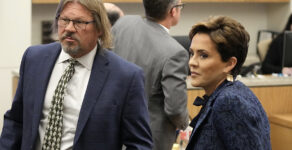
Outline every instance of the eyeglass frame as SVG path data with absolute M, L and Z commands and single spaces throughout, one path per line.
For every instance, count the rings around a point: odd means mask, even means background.
M 95 20 L 89 21 L 76 20 L 70 19 L 63 17 L 57 16 L 59 17 L 56 17 L 57 22 L 58 26 L 61 26 L 65 28 L 69 25 L 72 20 L 73 25 L 76 30 L 85 30 L 87 25 L 93 23 L 97 22 Z M 64 21 L 65 24 L 64 25 L 60 25 L 59 22 L 59 21 Z M 75 24 L 84 25 L 84 28 L 82 28 L 79 26 Z
M 180 8 L 182 11 L 183 7 L 184 9 L 185 3 L 179 3 L 181 4 L 177 4 L 171 7 L 171 9 L 176 8 Z

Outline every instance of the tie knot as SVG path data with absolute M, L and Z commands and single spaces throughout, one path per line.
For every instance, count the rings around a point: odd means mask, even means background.
M 79 62 L 75 59 L 73 58 L 71 58 L 67 60 L 70 64 L 71 65 L 75 65 Z

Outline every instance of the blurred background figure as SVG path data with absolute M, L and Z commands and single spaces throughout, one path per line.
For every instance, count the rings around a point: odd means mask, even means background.
M 188 72 L 188 67 L 187 65 L 189 56 L 185 48 L 181 45 L 168 33 L 172 26 L 178 25 L 184 4 L 179 0 L 143 0 L 143 4 L 145 11 L 145 18 L 137 15 L 127 15 L 118 20 L 112 28 L 112 31 L 114 39 L 114 48 L 112 49 L 115 53 L 131 62 L 135 63 L 143 69 L 145 73 L 145 88 L 148 100 L 148 108 L 150 115 L 150 123 L 154 145 L 153 150 L 171 150 L 172 146 L 176 139 L 176 129 L 186 129 L 189 121 L 187 107 L 187 87 L 185 82 Z
M 283 55 L 283 51 L 284 33 L 286 31 L 292 31 L 292 14 L 290 14 L 289 18 L 283 31 L 274 39 L 270 45 L 267 53 L 262 65 L 261 71 L 265 74 L 278 73 L 282 73 L 288 75 L 292 75 L 292 67 L 282 67 Z
M 124 13 L 119 7 L 112 3 L 104 3 L 105 9 L 106 7 L 107 14 L 111 24 L 112 27 L 116 21 L 121 17 L 124 16 Z

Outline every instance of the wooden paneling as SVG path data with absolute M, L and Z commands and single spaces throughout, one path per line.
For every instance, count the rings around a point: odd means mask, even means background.
M 289 0 L 182 0 L 182 2 L 208 2 L 208 3 L 212 2 L 216 2 L 216 3 L 220 2 L 237 3 L 247 2 L 258 3 L 276 3 L 287 2 L 288 4 Z
M 182 2 L 193 3 L 205 2 L 208 3 L 214 2 L 216 3 L 220 2 L 227 3 L 243 3 L 247 2 L 258 3 L 283 3 L 283 2 L 287 3 L 290 1 L 288 0 L 182 0 Z M 103 2 L 121 3 L 140 3 L 143 1 L 141 0 L 103 0 Z M 32 3 L 35 4 L 55 4 L 59 2 L 61 0 L 32 0 Z
M 271 138 L 271 142 L 272 148 L 274 150 L 287 150 L 292 148 L 292 141 L 291 143 L 292 137 L 292 113 L 288 114 L 288 113 L 286 114 L 280 114 L 274 115 L 270 117 Z
M 292 113 L 292 85 L 290 86 L 284 86 L 264 87 L 255 87 L 251 88 L 251 89 L 259 99 L 268 115 L 269 117 L 271 114 L 275 114 Z
M 32 3 L 35 4 L 55 4 L 59 3 L 59 0 L 32 0 Z
M 276 114 L 281 113 L 279 114 L 288 113 L 292 113 L 292 85 L 290 86 L 282 86 L 262 87 L 252 87 L 250 88 L 258 98 L 263 106 L 268 116 L 272 114 Z M 194 99 L 198 96 L 200 96 L 204 95 L 204 91 L 203 90 L 195 89 L 191 89 L 189 90 L 188 91 L 188 108 L 190 116 L 192 119 L 199 112 L 200 108 L 201 107 L 194 106 L 193 103 Z

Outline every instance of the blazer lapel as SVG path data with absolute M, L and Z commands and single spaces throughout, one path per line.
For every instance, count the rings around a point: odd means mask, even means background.
M 52 51 L 46 55 L 42 59 L 41 61 L 38 61 L 39 64 L 37 68 L 34 69 L 37 70 L 41 70 L 41 73 L 36 77 L 38 77 L 34 83 L 33 87 L 37 87 L 39 89 L 37 89 L 39 93 L 35 93 L 35 97 L 33 109 L 34 109 L 34 113 L 32 125 L 32 137 L 34 140 L 32 141 L 35 141 L 36 136 L 38 132 L 39 124 L 41 118 L 43 106 L 44 99 L 46 92 L 48 84 L 48 82 L 50 78 L 52 70 L 59 55 L 61 51 L 61 47 L 59 43 L 55 48 L 57 50 Z
M 212 109 L 213 104 L 215 100 L 218 95 L 225 87 L 230 85 L 231 83 L 232 85 L 232 82 L 224 81 L 214 92 L 209 98 L 209 99 L 205 107 L 206 107 L 206 109 L 201 115 L 198 120 L 196 125 L 193 129 L 192 137 L 193 136 L 197 133 L 198 128 L 202 125 L 202 124 L 205 119 L 207 119 L 208 114 L 209 114 Z
M 209 113 L 211 109 L 211 106 L 210 106 L 212 102 L 213 99 L 209 99 L 205 107 L 206 107 L 205 111 L 202 113 L 198 119 L 198 120 L 195 127 L 194 127 L 192 135 L 193 136 L 196 134 L 197 130 L 202 124 L 203 121 L 205 120 Z
M 104 84 L 106 81 L 109 73 L 108 64 L 109 63 L 107 58 L 106 57 L 106 52 L 100 52 L 101 48 L 97 53 L 94 60 L 92 69 L 90 77 L 85 95 L 80 112 L 75 135 L 74 142 L 74 146 L 78 140 L 87 121 L 93 108 L 94 108 L 96 102 L 103 88 Z

